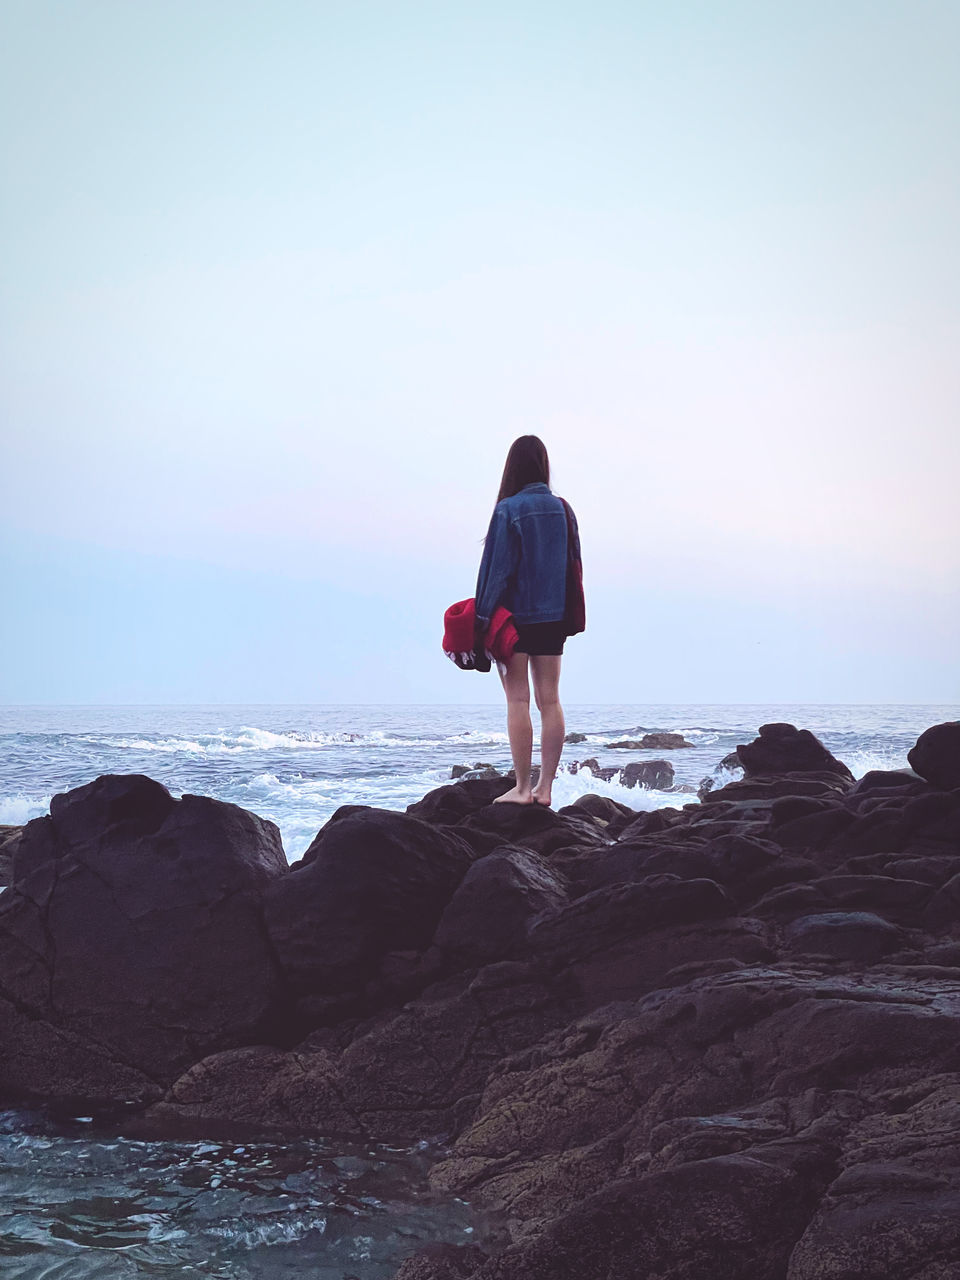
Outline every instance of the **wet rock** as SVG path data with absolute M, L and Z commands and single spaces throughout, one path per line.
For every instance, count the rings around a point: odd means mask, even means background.
M 557 811 L 562 816 L 582 816 L 584 813 L 607 824 L 622 825 L 636 817 L 636 811 L 631 809 L 626 805 L 609 797 L 593 794 L 588 794 L 577 797 L 573 804 Z
M 433 942 L 450 960 L 462 966 L 479 966 L 495 960 L 511 958 L 526 949 L 527 931 L 532 921 L 543 912 L 557 909 L 566 902 L 566 894 L 562 882 L 545 861 L 527 850 L 505 847 L 473 863 L 442 914 Z
M 849 796 L 860 798 L 866 795 L 892 791 L 901 791 L 908 788 L 915 794 L 924 790 L 924 780 L 913 769 L 899 769 L 897 770 L 872 770 L 863 775 L 850 790 Z
M 287 868 L 277 827 L 235 806 L 188 794 L 177 802 L 162 785 L 140 775 L 110 775 L 53 798 L 50 815 L 28 823 L 13 855 L 13 886 L 0 897 L 0 993 L 21 1013 L 55 1028 L 51 1034 L 38 1028 L 20 1057 L 15 1045 L 7 1059 L 8 1079 L 25 1079 L 29 1058 L 43 1042 L 54 1056 L 38 1076 L 46 1093 L 56 1080 L 95 1080 L 99 1096 L 110 1092 L 109 1075 L 114 1070 L 124 1095 L 142 1079 L 167 1081 L 204 1053 L 269 1033 L 283 998 L 281 976 L 262 928 L 262 890 L 286 877 Z M 71 1045 L 78 1043 L 86 1063 L 78 1071 Z
M 564 739 L 564 743 L 569 745 L 582 743 L 587 740 L 587 734 L 576 732 L 567 733 Z
M 751 1157 L 787 1169 L 799 1158 L 817 1178 L 798 1233 L 809 1218 L 823 1184 L 833 1178 L 835 1146 L 866 1108 L 883 1109 L 884 1091 L 958 1068 L 959 989 L 935 977 L 912 980 L 904 972 L 843 978 L 751 966 L 649 994 L 635 1004 L 608 1004 L 506 1061 L 492 1072 L 473 1122 L 432 1175 L 439 1190 L 467 1194 L 477 1206 L 508 1214 L 515 1234 L 524 1236 L 567 1219 L 595 1186 L 654 1169 L 654 1135 L 665 1122 L 690 1117 L 716 1123 L 726 1114 L 767 1117 L 791 1140 L 749 1148 Z M 745 1232 L 745 1242 L 754 1241 L 755 1225 Z M 697 1152 L 677 1151 L 680 1160 Z
M 853 1127 L 846 1141 L 840 1169 L 791 1254 L 788 1280 L 872 1280 L 876 1277 L 946 1280 L 960 1273 L 960 1221 L 957 1186 L 960 1179 L 960 1080 L 949 1076 L 919 1083 L 896 1098 L 891 1115 L 882 1107 Z
M 478 1268 L 487 1256 L 477 1246 L 460 1246 L 449 1244 L 433 1243 L 426 1246 L 415 1255 L 404 1261 L 393 1280 L 472 1280 Z
M 794 921 L 786 930 L 786 939 L 791 952 L 830 956 L 837 959 L 856 960 L 872 963 L 897 947 L 901 940 L 901 933 L 896 927 L 872 912 L 835 912 L 802 916 Z
M 765 775 L 803 772 L 832 773 L 850 782 L 854 780 L 849 768 L 830 753 L 827 749 L 809 730 L 797 728 L 791 724 L 779 723 L 760 726 L 759 737 L 749 744 L 738 745 L 736 752 L 748 778 Z
M 922 733 L 908 755 L 908 762 L 917 773 L 938 788 L 947 790 L 960 787 L 960 721 L 952 721 L 933 726 Z
M 556 964 L 569 962 L 608 948 L 619 940 L 668 925 L 685 924 L 735 914 L 731 899 L 715 882 L 708 880 L 684 880 L 672 875 L 654 875 L 633 884 L 614 884 L 587 894 L 559 910 L 543 916 L 530 929 L 530 942 L 536 953 Z
M 621 783 L 628 788 L 641 787 L 646 789 L 665 790 L 672 786 L 674 781 L 674 767 L 669 761 L 661 760 L 631 762 L 624 766 L 621 773 Z
M 464 765 L 452 765 L 450 776 L 452 780 L 488 780 L 505 776 L 495 766 L 488 762 L 475 762 L 472 766 Z
M 12 866 L 14 850 L 19 841 L 23 828 L 18 826 L 0 825 L 0 888 L 10 883 L 12 876 Z
M 667 830 L 681 819 L 680 811 L 674 808 L 664 807 L 652 811 L 642 812 L 637 815 L 620 831 L 618 839 L 627 842 L 643 837 L 660 833 Z
M 568 812 L 562 815 L 551 809 L 539 805 L 491 804 L 476 811 L 457 828 L 466 838 L 473 829 L 497 836 L 499 844 L 514 844 L 544 855 L 565 846 L 574 845 L 587 849 L 604 845 L 607 841 L 600 828 L 587 815 L 577 816 Z
M 313 860 L 270 886 L 264 896 L 264 919 L 269 939 L 289 984 L 298 993 L 327 995 L 362 988 L 388 952 L 423 949 L 429 945 L 442 913 L 473 860 L 474 850 L 454 832 L 429 825 L 413 817 L 376 808 L 355 813 L 328 828 Z
M 616 777 L 619 772 L 619 768 L 614 766 L 606 767 L 601 767 L 596 758 L 589 758 L 585 760 L 572 762 L 568 769 L 573 775 L 582 770 L 590 773 L 594 777 L 604 781 L 610 781 Z
M 793 1152 L 762 1147 L 748 1152 L 694 1161 L 643 1176 L 624 1177 L 583 1195 L 567 1212 L 554 1218 L 536 1240 L 515 1244 L 479 1271 L 478 1280 L 577 1280 L 583 1277 L 669 1277 L 673 1280 L 716 1280 L 720 1277 L 755 1280 L 781 1280 L 796 1237 L 806 1223 L 832 1165 L 832 1149 L 797 1143 Z
M 258 1046 L 217 1055 L 195 1065 L 174 1083 L 163 1102 L 150 1109 L 149 1118 L 158 1125 L 188 1121 L 197 1125 L 226 1120 L 324 1135 L 336 1134 L 377 1141 L 411 1143 L 456 1132 L 469 1121 L 491 1068 L 504 1056 L 532 1044 L 570 1018 L 573 1009 L 555 983 L 547 986 L 528 965 L 501 963 L 439 985 L 398 1011 L 387 1011 L 343 1033 L 333 1028 L 322 1045 L 312 1036 L 292 1052 Z
M 695 745 L 685 740 L 682 734 L 670 733 L 651 733 L 643 735 L 639 740 L 624 740 L 606 744 L 608 749 L 628 749 L 632 750 L 647 749 L 663 750 L 668 749 L 693 748 Z
M 455 825 L 470 814 L 488 805 L 514 785 L 508 777 L 493 779 L 475 779 L 461 780 L 454 784 L 447 784 L 429 792 L 419 801 L 407 807 L 407 814 L 428 823 L 445 826 Z

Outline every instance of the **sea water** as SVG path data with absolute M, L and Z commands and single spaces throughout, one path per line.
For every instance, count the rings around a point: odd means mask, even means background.
M 323 823 L 340 805 L 358 803 L 400 810 L 450 778 L 452 765 L 487 763 L 506 770 L 511 763 L 502 707 L 487 705 L 342 705 L 274 706 L 226 706 L 0 707 L 0 824 L 21 824 L 48 811 L 51 795 L 88 782 L 104 773 L 144 773 L 165 784 L 174 794 L 199 793 L 238 804 L 278 823 L 289 860 L 299 858 Z M 629 760 L 668 758 L 675 769 L 674 787 L 696 788 L 738 744 L 752 740 L 761 724 L 782 720 L 810 729 L 859 776 L 870 769 L 904 767 L 909 749 L 924 727 L 960 715 L 956 706 L 838 706 L 580 705 L 566 707 L 567 730 L 586 735 L 586 741 L 567 747 L 554 795 L 555 806 L 569 803 L 587 791 L 610 795 L 639 810 L 691 802 L 690 793 L 628 789 L 615 780 L 605 784 L 569 766 L 591 756 L 604 766 L 621 766 Z M 692 746 L 681 750 L 610 751 L 608 743 L 638 738 L 648 732 L 680 732 Z
M 149 1276 L 219 1276 L 243 1280 L 301 1277 L 305 1280 L 387 1280 L 405 1255 L 427 1240 L 470 1241 L 476 1228 L 467 1205 L 430 1198 L 426 1171 L 437 1153 L 428 1147 L 399 1151 L 326 1141 L 282 1141 L 263 1135 L 232 1141 L 145 1140 L 99 1126 L 88 1115 L 58 1118 L 12 1109 L 0 1115 L 0 1274 L 22 1280 L 78 1280 Z M 146 773 L 177 794 L 200 793 L 236 803 L 278 823 L 289 860 L 297 858 L 338 805 L 359 803 L 400 810 L 449 778 L 454 764 L 510 766 L 503 710 L 495 706 L 252 706 L 0 707 L 0 824 L 21 824 L 48 811 L 51 796 L 107 773 Z M 695 788 L 705 776 L 723 778 L 720 761 L 766 722 L 787 721 L 810 729 L 859 776 L 873 768 L 901 768 L 917 735 L 931 724 L 960 717 L 957 706 L 606 706 L 567 706 L 567 729 L 586 738 L 567 747 L 553 802 L 560 806 L 589 791 L 609 795 L 639 810 L 696 802 Z M 674 790 L 627 789 L 615 778 L 605 783 L 569 766 L 588 757 L 617 767 L 629 760 L 667 758 L 675 766 Z M 615 751 L 608 744 L 649 732 L 681 733 L 693 746 L 677 750 Z

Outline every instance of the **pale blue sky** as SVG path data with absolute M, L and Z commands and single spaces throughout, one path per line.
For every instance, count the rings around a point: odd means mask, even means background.
M 439 650 L 442 608 L 469 593 L 509 440 L 534 429 L 552 451 L 556 485 L 576 506 L 583 531 L 589 631 L 568 646 L 566 696 L 579 701 L 945 701 L 958 699 L 960 308 L 960 6 L 949 2 L 368 4 L 5 0 L 0 12 L 0 78 L 4 191 L 0 227 L 5 617 L 1 701 L 450 701 L 500 697 L 496 682 L 456 671 Z

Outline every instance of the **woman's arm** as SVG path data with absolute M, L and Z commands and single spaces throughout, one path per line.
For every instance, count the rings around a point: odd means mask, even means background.
M 493 513 L 486 539 L 480 566 L 475 596 L 475 608 L 477 623 L 485 629 L 489 623 L 497 606 L 503 601 L 509 580 L 517 568 L 520 548 L 519 536 L 503 504 L 498 504 Z

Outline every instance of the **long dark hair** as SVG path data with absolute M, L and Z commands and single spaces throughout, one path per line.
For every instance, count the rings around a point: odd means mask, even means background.
M 534 435 L 524 435 L 514 441 L 508 452 L 498 495 L 498 502 L 517 493 L 528 484 L 540 482 L 549 485 L 550 479 L 550 470 L 547 450 L 540 438 Z

